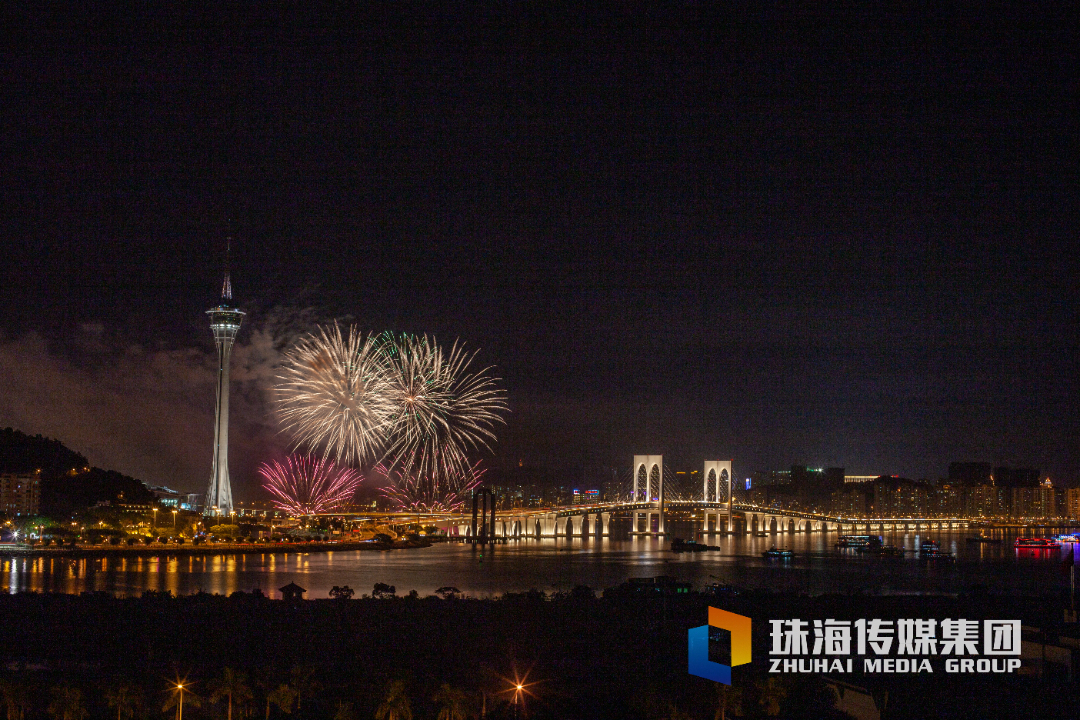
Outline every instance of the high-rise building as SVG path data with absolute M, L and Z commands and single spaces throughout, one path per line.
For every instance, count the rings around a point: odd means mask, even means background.
M 1080 518 L 1080 488 L 1069 488 L 1064 492 L 1065 500 L 1065 506 L 1064 513 L 1066 517 L 1073 519 Z
M 231 350 L 245 314 L 233 306 L 232 289 L 229 271 L 227 266 L 219 305 L 207 311 L 217 347 L 218 364 L 213 463 L 211 477 L 203 504 L 203 515 L 229 515 L 233 508 L 228 462 L 229 391 L 229 369 Z
M 0 512 L 9 515 L 32 515 L 38 512 L 40 500 L 40 473 L 20 473 L 18 474 L 0 474 Z

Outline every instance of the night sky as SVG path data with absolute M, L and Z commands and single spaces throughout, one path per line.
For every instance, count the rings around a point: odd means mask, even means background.
M 287 448 L 270 412 L 266 394 L 280 350 L 315 323 L 339 317 L 370 331 L 406 331 L 465 341 L 504 383 L 512 410 L 488 465 L 545 467 L 575 480 L 631 463 L 633 453 L 663 453 L 677 469 L 696 469 L 707 458 L 733 458 L 738 474 L 799 464 L 844 466 L 849 473 L 941 478 L 953 459 L 1035 466 L 1058 481 L 1080 481 L 1077 402 L 1080 61 L 1077 9 L 1069 3 L 1020 4 L 1017 9 L 885 12 L 855 3 L 724 3 L 723 16 L 690 3 L 669 11 L 630 5 L 558 15 L 544 3 L 499 3 L 468 11 L 395 8 L 395 15 L 322 16 L 305 4 L 251 4 L 231 15 L 139 3 L 114 17 L 64 6 L 5 8 L 0 23 L 0 425 L 57 437 L 98 464 L 187 491 L 202 491 L 210 473 L 213 411 L 213 343 L 205 313 L 220 292 L 226 234 L 235 235 L 232 279 L 239 305 L 249 312 L 234 358 L 232 480 L 240 499 L 256 498 L 254 466 Z

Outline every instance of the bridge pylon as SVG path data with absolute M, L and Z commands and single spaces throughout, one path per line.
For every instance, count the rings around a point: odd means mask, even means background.
M 717 460 L 711 461 L 705 460 L 703 474 L 703 501 L 708 502 L 722 502 L 725 498 L 727 502 L 727 514 L 726 531 L 731 532 L 732 526 L 733 477 L 731 460 Z M 708 520 L 710 513 L 706 510 L 704 516 L 704 529 L 708 531 Z M 716 529 L 719 529 L 720 512 L 716 512 Z
M 663 455 L 634 455 L 633 484 L 633 502 L 655 503 L 658 520 L 657 534 L 665 535 L 663 471 Z M 644 534 L 652 534 L 651 525 L 652 510 L 648 510 L 642 514 L 637 511 L 632 512 L 634 522 L 632 532 L 638 532 L 638 524 L 639 516 L 643 514 L 647 520 Z

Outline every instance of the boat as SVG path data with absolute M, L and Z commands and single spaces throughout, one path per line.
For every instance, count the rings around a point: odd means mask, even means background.
M 841 535 L 838 539 L 835 545 L 838 548 L 857 548 L 883 544 L 883 538 L 880 536 L 864 535 Z
M 672 552 L 698 552 L 722 549 L 718 546 L 713 546 L 697 542 L 693 540 L 687 541 L 678 538 L 672 539 L 671 548 Z
M 1002 538 L 995 538 L 983 535 L 979 535 L 977 536 L 973 536 L 966 538 L 966 542 L 971 543 L 1002 544 Z
M 1080 542 L 1080 536 L 1073 534 L 1060 534 L 1062 535 L 1052 536 L 1061 543 L 1066 544 L 1066 543 L 1071 544 Z
M 763 552 L 762 556 L 767 559 L 792 559 L 795 555 L 793 551 L 785 549 L 778 549 L 775 546 Z
M 1018 537 L 1014 543 L 1014 547 L 1018 549 L 1046 549 L 1061 548 L 1061 543 L 1056 539 L 1050 538 Z
M 941 552 L 940 545 L 937 541 L 926 539 L 920 545 L 919 559 L 925 561 L 948 562 L 954 562 L 955 558 L 954 554 Z

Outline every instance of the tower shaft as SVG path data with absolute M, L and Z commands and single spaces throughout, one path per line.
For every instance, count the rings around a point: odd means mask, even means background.
M 229 372 L 231 353 L 235 338 L 243 319 L 244 313 L 227 305 L 226 301 L 231 299 L 231 292 L 223 292 L 222 305 L 207 311 L 211 318 L 211 328 L 215 337 L 218 361 L 214 443 L 212 473 L 203 504 L 203 515 L 229 516 L 234 509 L 230 482 L 228 456 L 229 432 Z M 226 289 L 232 290 L 226 274 Z
M 228 515 L 233 509 L 228 459 L 229 407 L 229 370 L 232 341 L 217 341 L 218 364 L 217 375 L 214 445 L 214 454 L 211 478 L 205 500 L 206 514 L 217 514 Z

